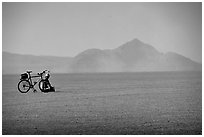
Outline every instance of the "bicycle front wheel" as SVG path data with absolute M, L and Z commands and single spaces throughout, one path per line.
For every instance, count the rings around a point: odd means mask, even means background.
M 22 93 L 27 93 L 30 89 L 30 82 L 27 80 L 21 80 L 18 84 L 18 90 Z
M 48 87 L 47 88 L 48 85 L 46 80 L 41 80 L 39 83 L 39 88 L 42 92 L 46 92 L 46 91 Z

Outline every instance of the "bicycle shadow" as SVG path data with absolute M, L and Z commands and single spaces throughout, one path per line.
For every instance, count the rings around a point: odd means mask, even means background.
M 59 93 L 70 94 L 77 94 L 79 93 L 75 90 L 56 90 L 55 93 Z
M 56 91 L 51 90 L 49 91 L 43 91 L 43 93 L 55 93 Z
M 74 94 L 78 94 L 78 91 L 77 90 L 69 89 L 56 89 L 56 88 L 53 90 L 49 90 L 42 92 L 45 93 L 65 93 Z

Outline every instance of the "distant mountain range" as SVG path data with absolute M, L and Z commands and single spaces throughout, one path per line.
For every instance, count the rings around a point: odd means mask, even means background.
M 39 72 L 45 69 L 49 69 L 53 73 L 84 73 L 89 72 L 87 73 L 98 72 L 130 72 L 153 71 L 202 71 L 202 65 L 183 56 L 176 53 L 170 52 L 164 54 L 159 52 L 153 47 L 149 45 L 144 43 L 137 39 L 133 39 L 135 40 L 130 41 L 115 49 L 108 50 L 92 49 L 88 49 L 74 57 L 65 57 L 43 56 L 23 55 L 5 52 L 2 53 L 2 68 L 3 74 L 17 73 L 21 73 L 27 70 L 33 70 L 33 72 Z

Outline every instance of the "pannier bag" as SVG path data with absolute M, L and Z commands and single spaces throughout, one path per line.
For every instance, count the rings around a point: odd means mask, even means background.
M 27 79 L 28 78 L 28 74 L 27 73 L 23 73 L 22 75 L 21 73 L 21 79 Z

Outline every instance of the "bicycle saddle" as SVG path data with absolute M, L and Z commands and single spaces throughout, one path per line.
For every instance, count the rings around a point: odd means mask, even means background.
M 27 71 L 27 73 L 31 73 L 33 71 Z

